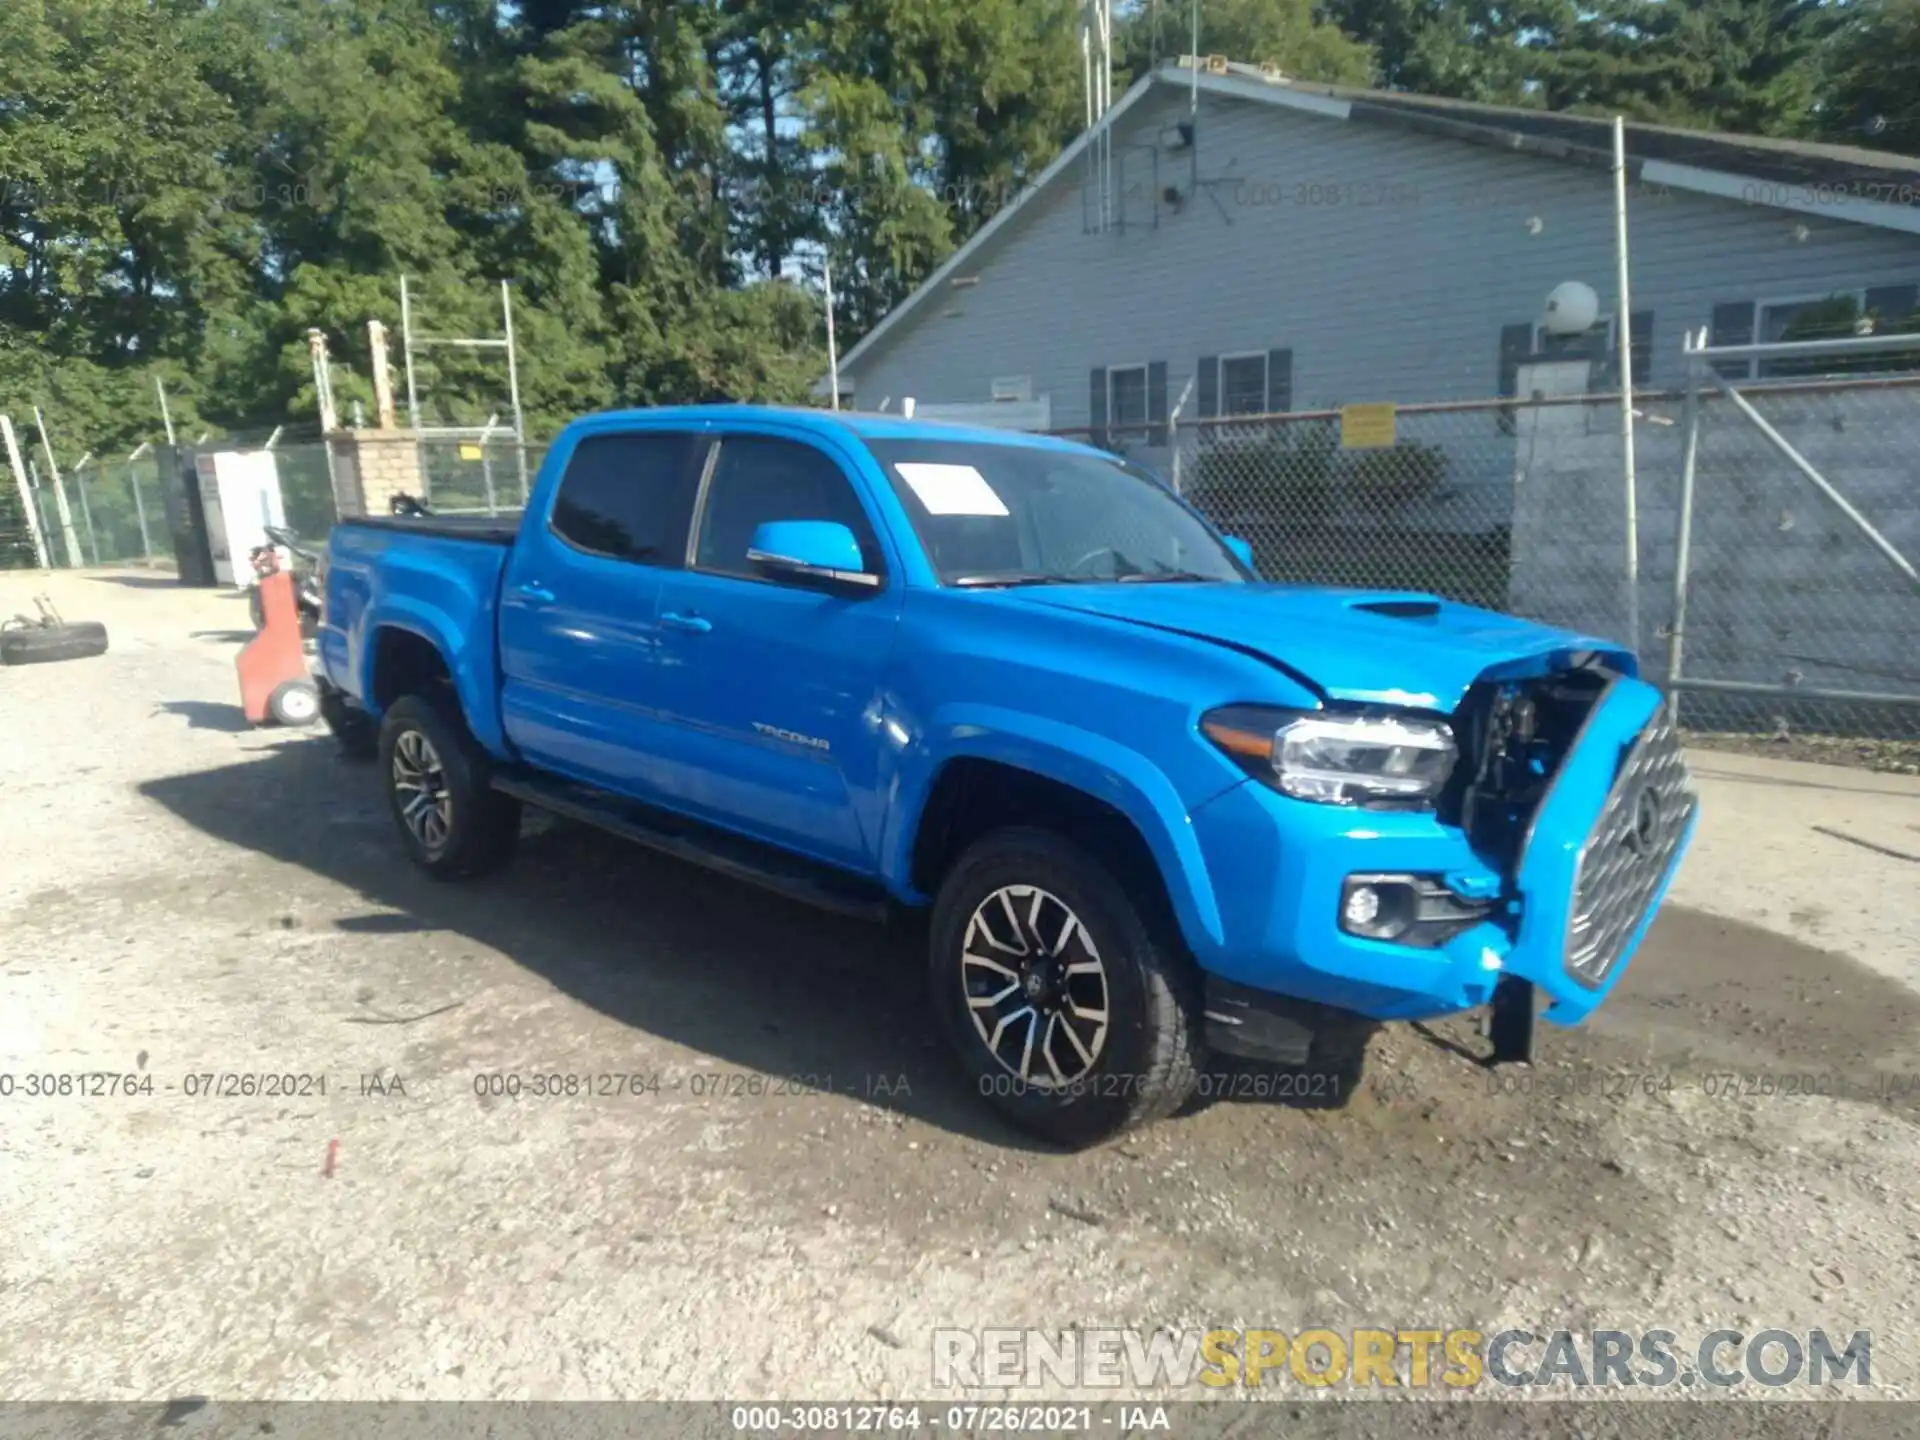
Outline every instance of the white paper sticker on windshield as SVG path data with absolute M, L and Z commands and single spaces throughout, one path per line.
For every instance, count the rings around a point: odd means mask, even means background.
M 1010 512 L 979 471 L 967 465 L 917 462 L 898 462 L 895 468 L 912 489 L 931 515 L 1007 516 Z

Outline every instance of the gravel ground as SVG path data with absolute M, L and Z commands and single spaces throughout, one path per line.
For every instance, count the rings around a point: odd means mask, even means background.
M 1799 873 L 1769 886 L 1775 915 L 1738 885 L 1679 891 L 1611 1005 L 1582 1031 L 1545 1030 L 1542 1061 L 1525 1080 L 1492 1079 L 1461 1054 L 1481 1043 L 1466 1023 L 1383 1031 L 1344 1106 L 1230 1097 L 1089 1154 L 1050 1153 L 998 1124 L 932 1047 L 911 939 L 824 917 L 571 826 L 543 826 L 506 873 L 474 887 L 436 887 L 403 863 L 370 769 L 337 760 L 323 735 L 249 730 L 239 718 L 232 668 L 243 604 L 149 576 L 58 576 L 63 611 L 113 627 L 107 657 L 0 673 L 0 1074 L 102 1070 L 151 1080 L 152 1094 L 0 1099 L 0 1396 L 17 1400 L 831 1398 L 927 1395 L 937 1327 L 1457 1327 L 1871 1330 L 1873 1395 L 1904 1398 L 1919 1384 L 1912 1279 L 1920 1270 L 1920 996 L 1905 982 L 1920 935 L 1912 865 L 1853 844 L 1768 833 L 1752 775 L 1702 781 L 1759 817 L 1701 835 L 1700 874 Z M 493 1074 L 632 1076 L 627 1094 L 516 1100 L 476 1094 Z M 325 1095 L 209 1099 L 190 1077 L 242 1073 L 327 1077 Z M 1788 899 L 1794 884 L 1879 906 L 1866 933 L 1844 913 L 1817 924 Z M 1782 766 L 1795 798 L 1845 820 L 1855 796 Z M 1920 817 L 1919 788 L 1871 791 L 1879 834 Z M 34 588 L 0 576 L 0 615 Z M 1271 1072 L 1238 1071 L 1232 1086 L 1274 1087 Z M 1743 862 L 1748 839 L 1776 858 Z

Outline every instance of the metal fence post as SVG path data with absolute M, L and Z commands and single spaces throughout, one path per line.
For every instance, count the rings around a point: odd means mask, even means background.
M 87 484 L 84 471 L 87 460 L 83 459 L 72 472 L 81 512 L 82 521 L 93 566 L 101 565 L 101 559 L 97 535 L 91 516 L 90 506 L 87 496 Z
M 1694 358 L 1695 336 L 1691 333 L 1684 337 L 1685 373 L 1683 456 L 1678 502 L 1671 618 L 1668 641 L 1667 680 L 1671 703 L 1678 712 L 1678 695 L 1675 686 L 1682 674 L 1700 414 L 1697 362 Z M 1699 339 L 1704 344 L 1704 330 Z
M 147 518 L 140 486 L 136 463 L 142 456 L 152 451 L 149 442 L 144 442 L 128 456 L 127 480 L 134 502 L 144 562 L 150 565 L 153 557 Z
M 1627 167 L 1623 118 L 1615 115 L 1612 127 L 1615 210 L 1617 303 L 1614 321 L 1619 374 L 1624 499 L 1626 619 L 1630 649 L 1637 655 L 1641 645 L 1640 619 L 1637 481 L 1634 426 L 1627 209 Z
M 44 571 L 52 569 L 48 543 L 10 417 L 0 413 L 0 439 L 14 475 L 22 507 L 23 521 L 28 529 L 39 568 Z
M 55 460 L 40 407 L 34 406 L 36 424 L 52 477 L 52 489 L 57 509 L 58 520 L 68 557 L 69 568 L 81 568 L 84 562 L 74 528 L 63 482 Z

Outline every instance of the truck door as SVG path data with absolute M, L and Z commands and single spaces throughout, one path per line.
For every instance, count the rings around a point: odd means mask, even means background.
M 882 740 L 880 691 L 902 605 L 897 578 L 857 597 L 766 578 L 746 559 L 750 540 L 760 523 L 785 520 L 831 520 L 847 525 L 860 543 L 865 569 L 884 576 L 888 565 L 854 480 L 827 451 L 797 439 L 735 432 L 720 439 L 702 496 L 689 567 L 662 575 L 660 618 L 660 696 L 670 728 L 658 780 L 677 809 L 858 871 L 872 869 L 883 802 L 875 779 Z
M 656 622 L 662 576 L 683 564 L 694 500 L 707 449 L 705 435 L 665 429 L 590 433 L 577 442 L 541 516 L 529 515 L 511 552 L 502 587 L 499 628 L 503 721 L 508 738 L 533 763 L 643 799 L 654 793 L 652 769 L 662 722 L 656 698 L 659 634 Z

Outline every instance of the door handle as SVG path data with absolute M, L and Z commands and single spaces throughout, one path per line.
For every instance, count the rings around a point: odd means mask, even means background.
M 552 602 L 556 598 L 553 591 L 535 582 L 525 582 L 518 587 L 520 593 L 527 598 L 540 603 Z
M 693 633 L 709 633 L 712 628 L 711 621 L 694 613 L 666 612 L 661 617 L 662 624 L 668 628 Z

